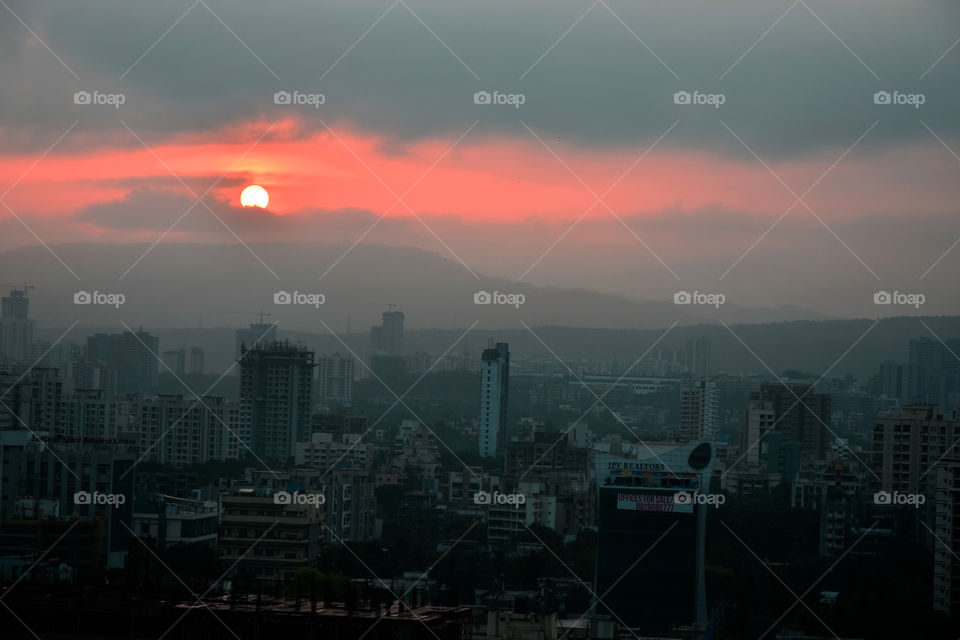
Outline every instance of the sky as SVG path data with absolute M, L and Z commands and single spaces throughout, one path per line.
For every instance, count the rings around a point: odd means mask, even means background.
M 378 243 L 417 246 L 448 257 L 454 268 L 541 285 L 589 288 L 639 299 L 660 299 L 678 289 L 720 291 L 748 306 L 798 305 L 836 316 L 870 315 L 876 290 L 923 292 L 929 313 L 958 313 L 953 276 L 960 262 L 957 185 L 960 180 L 960 6 L 947 0 L 906 3 L 882 0 L 620 2 L 615 0 L 287 2 L 173 0 L 169 2 L 3 0 L 0 10 L 0 248 L 70 242 L 260 242 L 281 240 Z M 240 208 L 240 191 L 258 183 L 271 193 L 267 211 Z

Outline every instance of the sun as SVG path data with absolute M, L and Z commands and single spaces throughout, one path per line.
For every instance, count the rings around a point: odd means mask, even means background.
M 258 185 L 250 185 L 243 189 L 240 198 L 242 207 L 251 207 L 266 208 L 269 202 L 269 195 L 266 189 Z

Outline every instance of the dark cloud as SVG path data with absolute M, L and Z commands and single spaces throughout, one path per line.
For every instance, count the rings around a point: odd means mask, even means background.
M 45 0 L 11 5 L 80 77 L 78 82 L 17 21 L 3 20 L 7 54 L 0 65 L 6 89 L 0 97 L 1 126 L 23 130 L 58 131 L 77 118 L 87 132 L 117 127 L 120 117 L 151 140 L 176 132 L 210 130 L 227 121 L 298 114 L 319 130 L 321 118 L 398 140 L 456 133 L 479 119 L 477 134 L 529 135 L 523 125 L 585 145 L 631 145 L 655 139 L 676 119 L 682 122 L 666 144 L 747 154 L 720 121 L 724 120 L 764 157 L 792 156 L 849 144 L 875 120 L 884 121 L 863 143 L 865 148 L 929 138 L 920 118 L 945 137 L 956 137 L 960 47 L 920 78 L 957 38 L 960 10 L 954 0 L 928 0 L 917 3 L 859 0 L 839 4 L 817 0 L 798 4 L 754 47 L 746 52 L 793 3 L 759 1 L 608 3 L 615 16 L 598 4 L 559 42 L 555 42 L 589 5 L 569 0 L 463 2 L 409 1 L 414 16 L 400 3 L 359 41 L 355 42 L 391 4 L 387 2 L 264 3 L 247 0 L 211 0 L 194 8 L 143 59 L 139 58 L 193 2 L 137 3 L 110 0 L 58 3 Z M 119 110 L 74 107 L 70 96 L 78 89 L 124 92 L 128 102 Z M 327 102 L 319 109 L 274 106 L 273 93 L 280 89 L 322 92 Z M 877 90 L 923 92 L 928 100 L 920 110 L 872 104 Z M 672 95 L 679 90 L 724 93 L 727 102 L 719 109 L 676 106 Z M 474 91 L 524 92 L 527 102 L 520 108 L 473 105 Z M 33 147 L 45 137 L 38 134 L 13 141 Z

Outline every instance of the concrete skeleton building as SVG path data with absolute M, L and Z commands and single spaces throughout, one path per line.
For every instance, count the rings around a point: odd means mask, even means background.
M 235 357 L 239 360 L 241 359 L 245 350 L 253 349 L 257 345 L 269 345 L 277 342 L 277 325 L 274 323 L 264 323 L 261 316 L 259 323 L 251 323 L 248 328 L 238 329 L 235 332 Z

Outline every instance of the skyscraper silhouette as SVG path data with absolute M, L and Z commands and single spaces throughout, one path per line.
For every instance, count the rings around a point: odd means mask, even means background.
M 8 296 L 2 298 L 2 315 L 0 315 L 0 362 L 6 361 L 24 363 L 30 358 L 33 339 L 33 321 L 28 318 L 29 300 L 26 294 L 28 289 L 23 290 L 13 289 Z
M 507 343 L 498 343 L 485 349 L 482 355 L 481 374 L 481 403 L 479 437 L 479 454 L 484 457 L 500 457 L 504 451 L 508 400 L 509 376 L 509 349 Z

